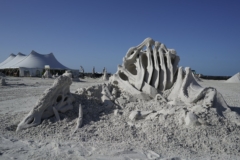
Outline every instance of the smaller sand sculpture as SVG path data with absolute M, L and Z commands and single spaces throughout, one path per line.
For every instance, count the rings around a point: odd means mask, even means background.
M 84 69 L 81 65 L 80 67 L 80 70 L 83 75 L 84 73 Z
M 93 67 L 92 72 L 91 78 L 95 78 L 95 67 Z
M 84 78 L 85 74 L 84 76 L 84 69 L 81 65 L 80 67 L 80 73 L 81 71 L 80 77 L 83 78 Z
M 43 78 L 52 78 L 52 75 L 49 70 L 46 70 L 44 74 L 43 73 Z
M 66 70 L 64 74 L 62 75 L 67 76 L 68 76 L 71 80 L 73 76 L 70 70 Z
M 66 70 L 64 74 L 62 75 L 67 76 L 70 78 L 71 78 L 71 80 L 75 82 L 79 82 L 80 81 L 79 77 L 80 76 L 75 74 L 75 75 L 70 71 L 72 70 Z
M 0 77 L 0 84 L 1 86 L 5 86 L 6 84 L 5 78 L 4 77 Z
M 106 81 L 108 80 L 107 70 L 104 68 L 103 76 L 103 80 Z
M 42 119 L 45 119 L 55 115 L 57 121 L 61 119 L 60 118 L 58 112 L 64 113 L 67 111 L 72 109 L 73 107 L 74 98 L 70 92 L 70 86 L 72 83 L 72 79 L 67 76 L 62 75 L 55 79 L 53 84 L 50 88 L 46 89 L 36 104 L 26 117 L 20 122 L 17 128 L 17 131 L 27 128 L 39 125 L 40 124 Z
M 103 72 L 102 73 L 104 74 L 106 70 L 105 66 L 103 69 Z

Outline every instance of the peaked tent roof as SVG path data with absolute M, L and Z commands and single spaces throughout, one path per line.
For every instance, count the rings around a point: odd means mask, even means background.
M 10 54 L 8 58 L 1 63 L 0 64 L 0 69 L 1 67 L 2 66 L 10 61 L 16 57 L 16 55 L 12 53 L 13 54 Z
M 239 83 L 240 81 L 240 72 L 239 72 L 233 76 L 226 81 L 226 82 L 235 83 Z
M 1 63 L 0 64 L 0 69 L 11 68 L 18 68 L 22 67 L 27 68 L 45 68 L 45 65 L 49 65 L 51 69 L 64 69 L 62 70 L 70 69 L 59 62 L 58 61 L 53 54 L 54 53 L 46 54 L 40 54 L 34 51 L 33 51 L 27 56 L 21 53 L 16 54 L 18 55 L 10 54 L 10 55 L 6 60 Z
M 32 51 L 26 58 L 21 61 L 17 63 L 10 67 L 13 68 L 17 68 L 21 67 L 28 68 L 45 68 L 45 65 L 49 65 L 51 69 L 70 69 L 63 65 L 59 62 L 58 61 L 53 54 L 54 53 L 46 54 L 40 54 L 34 51 Z
M 15 65 L 15 64 L 20 62 L 26 58 L 27 56 L 26 55 L 19 52 L 16 56 L 17 57 L 15 57 L 10 61 L 1 66 L 0 67 L 2 69 L 7 68 L 11 68 L 11 66 Z

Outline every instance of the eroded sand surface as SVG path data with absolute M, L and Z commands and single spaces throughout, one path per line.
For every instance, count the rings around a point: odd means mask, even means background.
M 15 132 L 17 125 L 32 108 L 37 101 L 44 90 L 51 86 L 54 80 L 52 79 L 28 78 L 21 78 L 7 77 L 7 86 L 0 86 L 0 159 L 110 159 L 166 159 L 170 158 L 189 159 L 240 159 L 240 127 L 224 120 L 216 122 L 217 126 L 199 126 L 192 128 L 177 125 L 176 120 L 174 116 L 159 117 L 153 120 L 141 120 L 136 123 L 130 121 L 128 117 L 131 111 L 136 109 L 153 110 L 162 107 L 171 107 L 169 106 L 159 106 L 153 101 L 132 101 L 126 100 L 125 107 L 118 115 L 114 115 L 113 109 L 105 108 L 101 106 L 100 100 L 89 96 L 76 96 L 77 101 L 74 109 L 64 114 L 60 114 L 61 122 L 56 122 L 55 117 L 45 120 L 37 127 L 29 128 L 18 133 Z M 221 93 L 232 110 L 239 112 L 240 108 L 240 84 L 226 83 L 223 81 L 203 80 L 200 84 L 203 86 L 209 86 L 214 87 Z M 73 82 L 70 89 L 73 94 L 79 88 L 90 86 L 103 83 L 100 79 L 86 79 L 79 82 Z M 83 127 L 79 129 L 73 134 L 78 115 L 77 104 L 80 103 L 84 105 L 83 112 Z M 175 108 L 180 108 L 185 104 L 178 104 Z

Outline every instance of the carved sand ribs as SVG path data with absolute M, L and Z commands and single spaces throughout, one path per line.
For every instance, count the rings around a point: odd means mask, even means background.
M 135 94 L 140 94 L 141 91 L 153 97 L 160 91 L 163 91 L 172 87 L 174 80 L 175 73 L 176 73 L 179 60 L 180 60 L 176 53 L 174 49 L 167 49 L 165 45 L 150 38 L 146 38 L 140 45 L 130 48 L 127 53 L 123 60 L 123 64 L 118 66 L 118 72 L 112 76 L 112 81 L 117 83 L 117 81 L 125 85 L 126 90 L 131 90 Z

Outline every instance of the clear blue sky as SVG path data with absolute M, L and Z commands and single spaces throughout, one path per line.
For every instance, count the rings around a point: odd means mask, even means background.
M 105 66 L 110 73 L 116 73 L 118 64 L 122 64 L 122 59 L 130 47 L 135 46 L 142 42 L 145 38 L 150 37 L 165 44 L 168 48 L 172 48 L 176 50 L 181 59 L 179 65 L 184 67 L 188 66 L 200 73 L 206 75 L 218 75 L 231 76 L 240 71 L 240 0 L 147 0 L 44 0 L 0 0 L 0 62 L 4 61 L 11 53 L 17 54 L 19 52 L 27 54 L 34 50 L 42 54 L 47 54 L 52 52 L 61 63 L 70 68 L 79 69 L 80 64 L 85 68 L 85 72 L 91 72 L 93 65 L 99 73 Z

